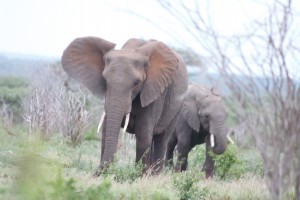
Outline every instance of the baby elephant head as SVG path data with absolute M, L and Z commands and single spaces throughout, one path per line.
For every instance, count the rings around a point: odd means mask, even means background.
M 215 154 L 222 154 L 226 150 L 227 140 L 227 131 L 225 123 L 227 112 L 221 97 L 211 89 L 202 85 L 196 84 L 190 84 L 187 92 L 185 97 L 181 112 L 184 118 L 192 129 L 199 132 L 201 128 L 207 130 L 210 135 L 210 142 L 212 147 Z

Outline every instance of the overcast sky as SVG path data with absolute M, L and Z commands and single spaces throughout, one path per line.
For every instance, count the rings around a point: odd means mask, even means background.
M 113 1 L 97 0 L 0 0 L 0 51 L 4 52 L 8 52 L 54 56 L 60 56 L 65 47 L 76 37 L 87 36 L 94 35 L 121 45 L 129 38 L 133 37 L 149 39 L 151 38 L 160 40 L 167 43 L 175 43 L 174 39 L 170 37 L 156 26 L 138 17 L 126 12 L 119 10 L 129 10 L 140 13 L 146 17 L 154 20 L 154 23 L 166 25 L 160 22 L 167 18 L 163 11 L 154 0 L 131 0 L 127 1 L 117 0 Z M 252 9 L 250 3 L 246 4 L 248 12 L 245 12 L 245 5 L 238 0 L 221 0 L 223 1 L 212 0 L 211 9 L 212 16 L 216 19 L 220 31 L 226 32 L 233 32 L 241 27 L 245 21 L 251 18 Z M 170 19 L 169 24 L 171 31 L 178 32 Z M 256 16 L 263 15 L 262 11 L 256 10 Z
M 176 41 L 166 33 L 160 30 L 160 28 L 123 10 L 129 10 L 139 13 L 147 18 L 151 19 L 159 26 L 168 27 L 169 30 L 184 37 L 184 30 L 178 30 L 176 25 L 163 11 L 157 4 L 155 0 L 116 0 L 112 1 L 104 0 L 0 0 L 0 51 L 27 54 L 54 56 L 60 56 L 65 48 L 74 38 L 84 36 L 97 36 L 121 45 L 125 43 L 127 39 L 134 37 L 148 39 L 152 38 L 175 45 Z M 210 13 L 219 31 L 225 34 L 231 34 L 239 31 L 249 22 L 255 18 L 259 18 L 264 16 L 265 12 L 258 4 L 250 0 L 210 0 Z M 164 22 L 167 18 L 168 23 Z M 189 41 L 188 37 L 184 38 Z

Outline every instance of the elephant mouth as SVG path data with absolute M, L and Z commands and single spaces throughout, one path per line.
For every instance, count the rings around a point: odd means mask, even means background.
M 106 113 L 104 110 L 103 112 L 100 119 L 97 130 L 97 134 L 99 134 L 102 124 L 103 126 L 104 119 L 106 115 Z M 126 131 L 129 123 L 130 116 L 130 112 L 129 111 L 126 115 L 124 128 L 123 129 L 123 133 Z

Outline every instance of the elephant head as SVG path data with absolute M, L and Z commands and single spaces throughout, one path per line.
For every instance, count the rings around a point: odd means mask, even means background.
M 210 142 L 212 147 L 213 152 L 218 155 L 223 153 L 226 149 L 227 141 L 227 130 L 225 125 L 225 121 L 227 114 L 226 110 L 221 97 L 217 94 L 213 92 L 213 90 L 206 87 L 202 85 L 194 84 L 190 84 L 187 91 L 182 108 L 181 113 L 184 119 L 189 125 L 195 131 L 199 132 L 201 127 L 209 132 L 211 140 Z
M 87 87 L 96 96 L 105 98 L 105 104 L 104 108 L 106 115 L 106 135 L 100 165 L 101 166 L 112 161 L 117 149 L 118 136 L 123 118 L 126 114 L 130 113 L 132 108 L 132 101 L 136 98 L 140 98 L 140 105 L 142 108 L 147 106 L 156 100 L 172 82 L 175 75 L 178 69 L 178 59 L 171 49 L 161 42 L 153 40 L 149 42 L 137 39 L 129 39 L 126 43 L 120 50 L 114 50 L 115 44 L 100 38 L 94 37 L 78 38 L 71 42 L 64 52 L 61 60 L 63 68 L 69 75 Z

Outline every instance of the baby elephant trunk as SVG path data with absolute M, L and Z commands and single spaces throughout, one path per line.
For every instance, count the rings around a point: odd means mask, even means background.
M 210 125 L 210 134 L 211 132 L 210 138 L 210 142 L 212 147 L 212 151 L 216 154 L 219 155 L 224 153 L 226 149 L 227 143 L 226 132 L 226 128 L 224 124 L 225 123 L 214 123 Z

